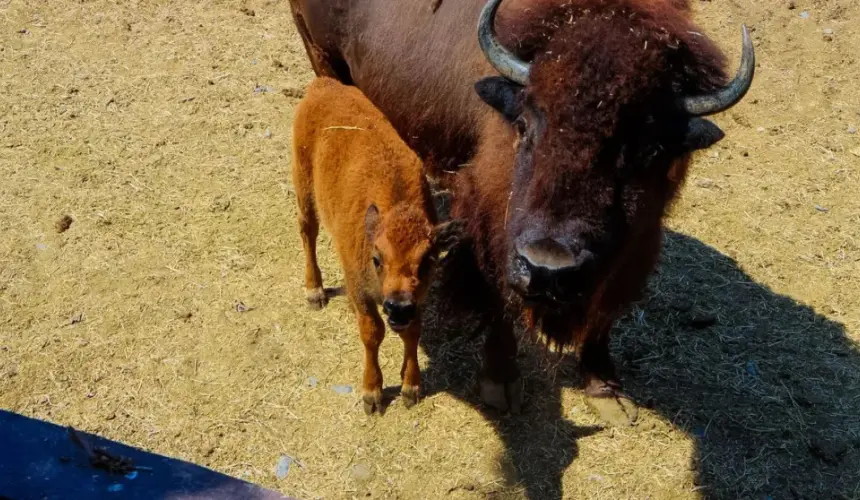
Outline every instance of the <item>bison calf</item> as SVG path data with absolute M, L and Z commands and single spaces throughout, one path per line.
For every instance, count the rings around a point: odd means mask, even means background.
M 382 375 L 378 361 L 378 351 L 386 330 L 376 305 L 381 304 L 389 325 L 404 341 L 401 394 L 408 408 L 418 401 L 420 381 L 417 351 L 421 327 L 419 311 L 439 255 L 456 241 L 457 223 L 438 224 L 419 158 L 400 138 L 382 114 L 354 87 L 349 87 L 327 78 L 318 78 L 312 82 L 298 107 L 293 127 L 293 179 L 298 203 L 298 218 L 306 259 L 305 282 L 307 298 L 313 308 L 322 308 L 327 301 L 316 256 L 316 244 L 320 220 L 331 235 L 345 273 L 346 293 L 358 319 L 360 336 L 365 348 L 363 387 L 364 410 L 369 414 L 382 409 Z

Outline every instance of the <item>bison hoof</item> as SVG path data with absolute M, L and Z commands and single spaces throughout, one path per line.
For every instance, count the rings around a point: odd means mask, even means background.
M 480 382 L 480 395 L 485 404 L 503 412 L 508 411 L 512 414 L 519 414 L 521 410 L 523 398 L 523 388 L 522 381 L 519 377 L 513 381 L 505 383 L 495 382 L 487 378 L 482 378 Z
M 381 414 L 383 410 L 382 403 L 382 391 L 379 389 L 372 391 L 366 391 L 362 397 L 364 410 L 368 416 L 376 412 Z
M 618 427 L 630 426 L 634 424 L 638 417 L 638 409 L 636 405 L 620 391 L 617 385 L 596 380 L 589 383 L 585 391 L 589 405 L 601 419 L 611 426 Z
M 403 385 L 401 391 L 401 397 L 406 408 L 410 408 L 414 406 L 418 402 L 420 394 L 419 386 Z
M 328 301 L 325 291 L 322 287 L 317 287 L 319 288 L 306 289 L 306 298 L 311 309 L 315 310 L 319 310 L 323 308 L 327 305 Z

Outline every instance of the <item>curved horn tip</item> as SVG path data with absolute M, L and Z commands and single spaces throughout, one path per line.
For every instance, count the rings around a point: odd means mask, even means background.
M 741 61 L 734 79 L 725 87 L 707 95 L 684 97 L 680 99 L 679 105 L 682 110 L 691 116 L 703 116 L 722 112 L 738 103 L 746 94 L 752 83 L 755 71 L 755 56 L 754 47 L 747 26 L 742 24 L 742 36 L 743 34 Z
M 510 80 L 521 85 L 527 85 L 529 80 L 530 64 L 520 59 L 501 44 L 496 37 L 494 31 L 494 23 L 497 10 L 502 0 L 489 0 L 481 10 L 478 26 L 478 39 L 482 51 L 489 62 L 501 75 Z
M 755 71 L 756 60 L 754 46 L 746 24 L 742 24 L 743 40 L 743 45 L 740 66 L 737 73 L 736 80 L 743 81 L 745 84 L 742 94 L 738 97 L 738 101 L 744 96 L 751 86 Z
M 753 44 L 751 37 L 750 32 L 746 24 L 742 24 L 742 38 L 743 48 L 746 49 L 748 48 L 752 50 L 754 49 Z

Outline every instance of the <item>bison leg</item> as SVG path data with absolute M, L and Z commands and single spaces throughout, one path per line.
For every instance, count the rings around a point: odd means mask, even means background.
M 520 413 L 523 399 L 522 382 L 516 360 L 517 350 L 517 341 L 510 323 L 503 321 L 496 321 L 485 342 L 484 351 L 484 360 L 480 378 L 480 392 L 482 400 L 490 406 L 502 411 L 509 411 L 515 414 Z
M 401 336 L 404 343 L 404 357 L 401 372 L 402 387 L 401 388 L 401 395 L 405 406 L 409 409 L 419 401 L 421 375 L 418 360 L 418 348 L 420 333 L 420 325 L 413 325 L 405 332 Z
M 305 18 L 298 7 L 291 1 L 291 6 L 293 13 L 294 23 L 299 33 L 304 45 L 312 67 L 316 75 L 328 77 L 340 80 L 343 84 L 351 84 L 352 82 L 348 67 L 343 59 L 334 54 L 328 52 L 319 46 L 313 39 L 308 28 Z
M 305 256 L 305 292 L 308 303 L 312 309 L 322 309 L 327 303 L 328 299 L 324 291 L 321 273 L 317 259 L 316 246 L 319 230 L 319 222 L 314 207 L 311 197 L 297 196 L 298 204 L 298 222 L 301 234 Z
M 360 336 L 365 349 L 365 357 L 363 381 L 363 401 L 365 413 L 369 415 L 375 412 L 382 412 L 382 388 L 383 378 L 378 359 L 379 348 L 384 337 L 385 329 L 384 323 L 375 308 L 356 306 L 354 310 L 358 313 Z
M 585 382 L 585 392 L 589 404 L 602 419 L 613 426 L 628 426 L 634 424 L 638 416 L 638 410 L 634 403 L 623 394 L 609 350 L 609 336 L 608 331 L 594 336 L 585 341 L 580 352 L 580 369 Z

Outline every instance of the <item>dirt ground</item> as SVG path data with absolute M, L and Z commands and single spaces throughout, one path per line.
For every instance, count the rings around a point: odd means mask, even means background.
M 644 300 L 617 326 L 614 349 L 627 389 L 643 409 L 635 428 L 602 428 L 585 403 L 569 360 L 548 358 L 538 347 L 523 347 L 527 404 L 522 417 L 500 417 L 479 407 L 474 390 L 477 347 L 466 324 L 431 318 L 422 357 L 428 398 L 409 411 L 395 400 L 383 417 L 366 418 L 356 392 L 334 391 L 333 386 L 359 384 L 362 352 L 353 318 L 341 298 L 319 313 L 305 308 L 302 287 L 302 257 L 289 178 L 290 125 L 295 101 L 312 75 L 285 1 L 0 1 L 0 408 L 79 428 L 217 469 L 301 498 L 774 498 L 860 498 L 860 118 L 860 4 L 855 0 L 694 0 L 698 22 L 737 61 L 742 21 L 752 26 L 759 64 L 754 85 L 744 103 L 715 119 L 728 134 L 724 142 L 698 156 L 683 196 L 669 220 L 665 256 Z M 388 386 L 398 385 L 401 343 L 391 336 L 384 345 L 381 361 Z M 326 242 L 320 251 L 328 286 L 340 285 L 340 273 Z M 282 454 L 295 458 L 287 478 L 277 479 L 274 467 Z

